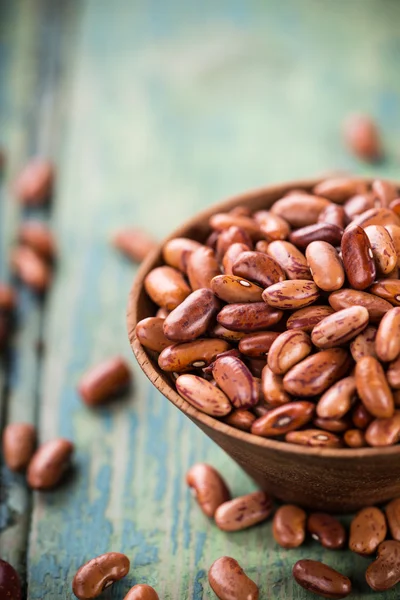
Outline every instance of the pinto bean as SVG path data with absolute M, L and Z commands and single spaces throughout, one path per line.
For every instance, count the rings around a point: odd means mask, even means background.
M 217 316 L 217 321 L 226 328 L 235 331 L 239 331 L 247 333 L 254 332 L 267 329 L 272 326 L 276 325 L 283 315 L 282 311 L 269 306 L 263 302 L 255 302 L 251 303 L 245 303 L 231 304 L 223 307 Z
M 379 322 L 386 312 L 391 308 L 391 304 L 385 300 L 371 293 L 345 288 L 329 294 L 329 303 L 335 311 L 354 306 L 354 305 L 363 306 L 368 310 L 370 322 L 375 323 Z
M 321 212 L 330 204 L 329 200 L 322 197 L 310 195 L 303 192 L 297 193 L 294 192 L 289 195 L 276 201 L 271 208 L 271 212 L 286 219 L 289 224 L 294 227 L 302 227 L 316 223 Z
M 342 177 L 340 178 L 325 179 L 313 188 L 313 193 L 318 196 L 322 196 L 333 202 L 341 204 L 353 196 L 367 192 L 367 186 L 365 182 L 361 180 L 353 178 L 346 178 Z
M 272 409 L 265 415 L 259 418 L 253 423 L 251 433 L 264 437 L 275 437 L 284 435 L 299 428 L 304 425 L 312 419 L 315 408 L 314 404 L 310 402 L 301 401 L 299 402 L 290 402 Z
M 312 342 L 318 347 L 324 349 L 342 345 L 357 336 L 367 326 L 369 319 L 369 314 L 366 308 L 361 306 L 352 306 L 354 307 L 344 309 L 326 317 L 322 320 L 313 328 L 311 336 Z
M 304 446 L 317 447 L 330 447 L 337 448 L 342 446 L 342 443 L 339 437 L 330 432 L 317 429 L 311 429 L 307 430 L 293 431 L 286 434 L 285 439 L 287 442 Z
M 220 505 L 217 509 L 214 516 L 216 525 L 223 531 L 239 531 L 250 527 L 267 519 L 270 515 L 272 511 L 272 499 L 264 492 L 258 491 L 231 500 Z
M 301 546 L 305 540 L 306 528 L 306 514 L 304 510 L 297 506 L 288 504 L 280 507 L 276 512 L 273 519 L 273 537 L 278 544 L 284 548 L 295 548 Z
M 346 539 L 346 533 L 345 529 L 338 519 L 329 514 L 323 513 L 313 513 L 308 517 L 307 528 L 313 539 L 318 541 L 325 548 L 333 550 L 342 548 L 344 546 Z
M 231 411 L 232 407 L 227 396 L 220 390 L 207 381 L 198 376 L 190 374 L 183 374 L 178 377 L 175 383 L 178 393 L 193 406 L 202 412 L 217 417 L 221 417 L 226 416 Z
M 363 556 L 368 556 L 374 553 L 381 542 L 385 539 L 387 530 L 385 517 L 381 510 L 375 507 L 370 507 L 361 509 L 353 519 L 350 526 L 349 549 Z
M 234 303 L 262 302 L 262 294 L 263 288 L 241 277 L 234 275 L 225 274 L 214 277 L 211 282 L 211 288 L 216 296 L 226 302 L 236 304 Z
M 312 241 L 307 247 L 306 252 L 306 256 L 312 275 L 314 281 L 318 287 L 325 291 L 331 292 L 337 290 L 342 287 L 345 279 L 344 269 L 341 261 L 334 247 L 329 243 L 322 241 Z
M 214 517 L 215 512 L 219 506 L 231 498 L 230 492 L 224 480 L 217 470 L 205 463 L 197 463 L 190 468 L 186 475 L 186 483 L 191 488 L 200 507 L 204 514 L 210 518 Z
M 285 273 L 279 264 L 271 256 L 258 252 L 242 252 L 232 266 L 233 274 L 254 282 L 264 288 L 286 279 Z
M 221 557 L 214 562 L 209 570 L 208 577 L 210 585 L 217 597 L 221 600 L 258 600 L 259 596 L 259 591 L 257 585 L 248 577 L 235 559 L 228 557 Z
M 294 310 L 306 307 L 315 302 L 319 296 L 319 290 L 314 282 L 305 280 L 289 280 L 274 284 L 265 289 L 262 295 L 263 299 L 269 306 L 284 310 Z
M 288 279 L 294 279 L 311 280 L 312 278 L 310 270 L 305 257 L 296 246 L 287 241 L 277 240 L 268 245 L 267 253 L 278 263 L 284 271 Z
M 187 258 L 187 274 L 189 281 L 189 283 L 193 291 L 203 288 L 207 288 L 211 289 L 211 283 L 212 279 L 220 274 L 221 270 L 216 258 L 213 250 L 204 246 L 200 246 L 197 250 L 192 251 Z
M 165 308 L 170 311 L 176 308 L 191 293 L 190 289 L 182 275 L 178 270 L 168 266 L 162 266 L 154 269 L 146 276 L 144 283 L 145 288 L 147 293 L 153 301 L 157 305 Z
M 228 356 L 217 359 L 213 366 L 213 376 L 218 385 L 228 397 L 235 408 L 249 408 L 257 404 L 259 397 L 257 384 L 247 366 L 238 358 Z
M 388 418 L 394 415 L 394 405 L 393 396 L 386 379 L 385 374 L 379 362 L 374 358 L 370 356 L 365 356 L 357 362 L 355 371 L 357 390 L 359 396 L 369 413 L 378 418 Z
M 324 223 L 319 223 L 298 229 L 292 232 L 289 238 L 292 243 L 302 250 L 306 249 L 308 245 L 316 241 L 320 241 L 326 243 L 328 243 L 333 246 L 340 246 L 341 241 L 343 234 L 343 230 L 335 225 L 323 222 Z
M 268 355 L 268 366 L 275 374 L 284 375 L 289 369 L 309 355 L 312 349 L 312 344 L 308 334 L 300 330 L 289 330 L 280 334 L 271 345 Z
M 353 358 L 355 362 L 358 362 L 362 357 L 367 356 L 372 356 L 378 358 L 375 349 L 375 340 L 377 332 L 377 328 L 373 326 L 367 326 L 363 331 L 356 336 L 350 344 L 350 350 Z
M 282 377 L 276 374 L 266 365 L 262 371 L 261 386 L 263 395 L 265 400 L 272 408 L 290 402 L 290 395 L 284 390 Z
M 299 329 L 308 333 L 312 331 L 314 327 L 324 318 L 334 313 L 334 310 L 328 306 L 313 305 L 299 310 L 292 313 L 287 321 L 286 325 L 288 329 Z
M 350 579 L 328 566 L 321 562 L 307 559 L 303 559 L 296 562 L 293 568 L 293 576 L 297 583 L 305 589 L 320 596 L 336 600 L 344 598 L 350 594 L 352 588 Z
M 190 342 L 174 344 L 168 346 L 159 354 L 158 362 L 161 369 L 168 372 L 183 372 L 191 368 L 202 368 L 209 365 L 215 360 L 218 355 L 230 350 L 231 347 L 229 343 L 223 340 L 208 338 L 198 338 L 197 340 Z
M 206 288 L 202 288 L 193 292 L 182 301 L 166 318 L 163 323 L 163 330 L 166 337 L 171 340 L 176 341 L 191 341 L 203 335 L 207 330 L 210 324 L 217 314 L 220 304 L 210 289 Z
M 356 393 L 356 381 L 354 376 L 350 376 L 338 381 L 323 394 L 318 402 L 316 410 L 318 417 L 325 418 L 335 419 L 343 417 L 350 409 Z
M 342 238 L 341 245 L 342 257 L 345 271 L 348 279 L 352 287 L 357 290 L 363 290 L 372 284 L 375 278 L 376 270 L 371 247 L 369 240 L 364 230 L 360 227 L 355 225 L 345 231 Z

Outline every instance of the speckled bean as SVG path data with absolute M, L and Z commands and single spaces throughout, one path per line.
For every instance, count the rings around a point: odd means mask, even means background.
M 318 402 L 316 410 L 318 416 L 322 418 L 331 418 L 335 419 L 343 417 L 350 409 L 356 394 L 356 381 L 354 376 L 350 376 L 338 381 L 323 394 Z
M 147 293 L 153 301 L 157 305 L 165 308 L 170 311 L 176 308 L 191 292 L 190 288 L 186 282 L 182 274 L 176 269 L 172 267 L 164 265 L 153 269 L 146 277 L 144 281 L 144 285 Z
M 193 291 L 203 288 L 211 288 L 211 282 L 213 278 L 221 273 L 220 267 L 212 249 L 204 246 L 202 246 L 190 253 L 187 259 L 187 274 L 190 285 Z
M 339 549 L 344 546 L 346 539 L 346 531 L 342 524 L 332 515 L 324 513 L 313 513 L 308 517 L 307 528 L 313 539 L 317 541 L 325 548 L 333 550 Z
M 233 265 L 232 270 L 234 275 L 245 278 L 250 281 L 254 282 L 264 288 L 286 279 L 286 275 L 280 264 L 270 256 L 260 252 L 242 252 Z
M 267 253 L 277 262 L 278 262 L 285 273 L 288 279 L 293 279 L 312 280 L 311 273 L 305 257 L 296 246 L 289 242 L 279 240 L 273 242 L 268 245 Z
M 199 338 L 196 341 L 170 345 L 161 352 L 158 359 L 158 363 L 161 369 L 168 372 L 182 372 L 192 368 L 202 368 L 211 364 L 219 354 L 229 351 L 231 347 L 229 343 L 223 340 L 208 338 Z
M 267 329 L 279 322 L 283 315 L 282 311 L 267 305 L 265 302 L 254 302 L 252 303 L 244 303 L 232 304 L 224 306 L 217 316 L 217 321 L 226 328 L 235 331 L 239 331 L 247 333 L 254 332 Z
M 349 545 L 350 550 L 364 556 L 368 556 L 374 553 L 379 545 L 385 538 L 387 530 L 385 517 L 381 510 L 375 507 L 369 507 L 361 510 L 357 514 L 353 519 L 350 526 Z
M 312 402 L 299 401 L 297 402 L 290 402 L 272 409 L 268 413 L 254 421 L 251 432 L 262 437 L 275 437 L 284 435 L 299 428 L 307 423 L 312 419 L 315 410 L 315 406 Z
M 323 290 L 331 292 L 339 289 L 344 285 L 345 276 L 343 266 L 339 256 L 335 248 L 329 243 L 322 241 L 313 241 L 307 246 L 306 253 L 307 262 L 310 268 L 313 279 L 317 286 Z
M 2 440 L 3 453 L 4 461 L 8 468 L 13 471 L 22 471 L 27 467 L 34 453 L 36 441 L 36 431 L 34 425 L 27 423 L 11 423 L 4 428 Z
M 248 577 L 235 559 L 228 557 L 221 557 L 214 562 L 210 568 L 208 574 L 208 578 L 210 585 L 217 597 L 221 600 L 258 600 L 259 596 L 259 591 L 257 585 Z
M 393 271 L 397 265 L 398 259 L 395 246 L 391 237 L 385 227 L 377 225 L 370 225 L 364 230 L 369 240 L 378 274 L 387 275 Z
M 306 559 L 297 561 L 293 568 L 293 575 L 297 583 L 307 590 L 320 596 L 334 600 L 338 600 L 347 597 L 351 592 L 352 587 L 350 579 L 340 573 L 322 562 Z
M 375 340 L 377 332 L 377 328 L 372 325 L 368 326 L 352 340 L 350 344 L 350 348 L 351 354 L 355 362 L 357 362 L 365 356 L 372 356 L 377 358 L 375 347 Z
M 230 492 L 224 480 L 217 470 L 205 463 L 199 463 L 192 466 L 186 474 L 186 483 L 191 489 L 201 509 L 206 516 L 212 518 L 219 506 L 231 498 Z
M 232 407 L 227 396 L 220 390 L 204 379 L 198 376 L 190 374 L 183 374 L 178 377 L 176 381 L 176 386 L 178 393 L 194 407 L 204 413 L 217 417 L 221 417 L 225 416 L 231 411 Z
M 306 512 L 298 506 L 288 504 L 279 507 L 274 516 L 272 528 L 274 538 L 277 543 L 284 548 L 296 548 L 302 545 L 305 539 L 306 529 Z
M 351 286 L 357 290 L 364 290 L 373 283 L 376 274 L 376 270 L 371 247 L 369 240 L 364 230 L 360 227 L 354 225 L 345 231 L 342 238 L 341 245 L 342 258 L 346 274 Z
M 328 306 L 313 305 L 296 311 L 291 314 L 286 323 L 287 329 L 299 329 L 310 333 L 314 327 L 323 319 L 329 315 L 333 314 L 334 310 Z
M 271 285 L 263 291 L 262 297 L 267 304 L 272 307 L 283 310 L 294 310 L 306 307 L 315 302 L 319 296 L 319 291 L 316 285 L 313 281 L 303 280 L 287 280 Z
M 284 390 L 283 383 L 283 379 L 281 376 L 277 375 L 266 365 L 262 371 L 262 391 L 265 401 L 272 407 L 277 407 L 290 402 L 290 395 Z
M 357 390 L 359 396 L 369 413 L 378 418 L 388 418 L 394 415 L 394 405 L 392 393 L 387 382 L 385 374 L 381 365 L 376 359 L 370 356 L 365 356 L 357 362 L 355 371 Z
M 309 335 L 303 331 L 299 330 L 289 330 L 280 334 L 271 345 L 268 355 L 268 366 L 276 375 L 284 375 L 289 369 L 309 355 L 312 349 L 312 344 Z
M 30 461 L 27 472 L 27 481 L 29 486 L 36 490 L 47 490 L 55 487 L 60 481 L 65 472 L 69 467 L 72 454 L 74 450 L 74 445 L 69 440 L 61 438 L 57 438 L 41 445 L 36 451 Z
M 235 275 L 225 274 L 214 277 L 211 282 L 211 288 L 216 296 L 227 303 L 237 303 L 260 302 L 262 301 L 262 294 L 263 288 L 241 277 Z
M 80 567 L 73 579 L 72 588 L 74 594 L 80 600 L 90 600 L 100 595 L 107 588 L 127 575 L 130 567 L 130 561 L 126 555 L 116 552 L 109 552 L 92 559 Z
M 214 516 L 216 525 L 223 531 L 239 531 L 247 528 L 266 520 L 270 515 L 272 511 L 272 499 L 264 492 L 258 491 L 234 499 L 221 504 L 217 509 Z

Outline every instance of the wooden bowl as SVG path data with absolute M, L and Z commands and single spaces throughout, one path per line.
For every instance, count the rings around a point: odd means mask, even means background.
M 256 436 L 236 429 L 199 411 L 178 395 L 169 376 L 160 369 L 153 355 L 141 346 L 135 335 L 136 323 L 144 318 L 155 314 L 156 308 L 144 290 L 144 278 L 153 268 L 162 264 L 161 245 L 142 265 L 130 293 L 127 318 L 130 343 L 140 366 L 155 387 L 213 440 L 251 476 L 260 487 L 283 501 L 298 504 L 309 508 L 335 512 L 347 512 L 369 505 L 378 504 L 400 495 L 400 445 L 386 448 L 338 449 L 310 448 Z M 238 205 L 247 205 L 253 210 L 266 208 L 292 188 L 310 190 L 319 180 L 308 180 L 274 185 L 242 194 L 215 205 L 199 214 L 179 228 L 169 237 L 189 237 L 203 242 L 209 232 L 208 219 L 214 213 L 227 211 Z

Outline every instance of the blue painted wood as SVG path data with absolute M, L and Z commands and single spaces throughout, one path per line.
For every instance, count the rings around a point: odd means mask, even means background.
M 132 583 L 143 581 L 154 585 L 163 599 L 189 598 L 195 600 L 214 597 L 207 583 L 207 571 L 212 561 L 224 554 L 235 556 L 262 588 L 262 597 L 303 599 L 310 597 L 291 581 L 291 565 L 301 556 L 320 558 L 349 574 L 357 584 L 353 598 L 369 598 L 363 577 L 366 561 L 348 552 L 330 553 L 311 541 L 302 549 L 289 552 L 278 549 L 272 540 L 270 523 L 232 536 L 218 531 L 198 510 L 184 485 L 184 473 L 193 462 L 204 459 L 222 470 L 236 495 L 254 489 L 244 474 L 151 387 L 133 363 L 126 334 L 125 307 L 135 269 L 111 250 L 107 242 L 113 229 L 128 223 L 149 228 L 160 238 L 200 208 L 233 193 L 271 181 L 310 175 L 337 168 L 398 178 L 398 150 L 400 82 L 398 78 L 400 4 L 394 1 L 360 0 L 340 4 L 321 0 L 294 1 L 225 0 L 183 4 L 179 1 L 135 3 L 83 0 L 79 28 L 72 28 L 69 2 L 61 20 L 44 5 L 53 17 L 41 31 L 41 49 L 60 47 L 61 64 L 68 64 L 66 79 L 60 79 L 49 50 L 46 65 L 53 83 L 39 100 L 39 113 L 45 116 L 46 145 L 58 156 L 60 180 L 52 219 L 61 245 L 61 261 L 47 309 L 45 332 L 46 352 L 40 384 L 40 435 L 43 440 L 62 434 L 76 441 L 75 475 L 53 494 L 35 494 L 29 548 L 28 598 L 71 598 L 70 582 L 80 563 L 106 550 L 125 551 L 132 560 L 131 575 L 104 594 L 105 598 L 121 598 Z M 131 359 L 137 379 L 133 393 L 114 405 L 95 412 L 83 407 L 74 388 L 87 366 L 118 352 Z M 372 112 L 382 125 L 389 159 L 375 168 L 360 164 L 343 150 L 338 125 L 349 110 Z M 39 50 L 26 45 L 21 34 L 7 43 L 20 62 L 10 97 L 20 99 L 17 73 L 30 71 L 26 67 Z M 25 2 L 24 12 L 14 17 L 21 33 L 37 21 Z M 375 598 L 396 598 L 397 591 Z M 0 111 L 5 111 L 3 92 Z

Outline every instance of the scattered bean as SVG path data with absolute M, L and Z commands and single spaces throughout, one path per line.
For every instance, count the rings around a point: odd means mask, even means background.
M 377 558 L 368 568 L 366 572 L 366 581 L 371 588 L 376 591 L 385 591 L 390 589 L 400 582 L 400 542 L 388 540 L 380 544 L 377 551 Z
M 210 568 L 208 574 L 209 583 L 215 593 L 220 600 L 258 600 L 259 596 L 259 591 L 257 585 L 248 577 L 235 559 L 228 557 L 221 557 L 214 562 Z
M 293 568 L 293 577 L 300 586 L 311 592 L 324 597 L 336 600 L 347 597 L 351 592 L 352 587 L 350 579 L 340 573 L 322 562 L 305 559 L 297 561 Z
M 273 525 L 272 527 L 274 540 L 281 546 L 285 548 L 295 548 L 301 546 L 305 540 L 306 528 L 306 514 L 304 510 L 294 505 L 287 504 L 280 507 L 276 512 L 273 519 Z
M 22 471 L 27 467 L 34 453 L 36 441 L 36 431 L 33 425 L 26 423 L 11 423 L 3 430 L 3 452 L 4 460 L 8 468 L 13 471 Z
M 30 159 L 20 173 L 15 183 L 15 192 L 18 199 L 24 204 L 28 206 L 37 206 L 42 205 L 49 200 L 52 190 L 55 176 L 54 167 L 51 162 L 43 158 L 38 157 Z
M 132 228 L 118 230 L 113 236 L 112 241 L 113 246 L 133 262 L 140 263 L 152 252 L 157 248 L 157 243 L 149 233 L 141 229 Z
M 116 582 L 123 578 L 128 574 L 130 566 L 130 561 L 126 555 L 116 552 L 109 552 L 92 559 L 80 567 L 73 579 L 72 588 L 74 594 L 80 600 L 90 600 L 97 597 L 106 589 Z
M 124 598 L 124 600 L 159 600 L 159 597 L 154 588 L 148 585 L 144 584 L 139 584 L 132 587 Z
M 344 136 L 346 144 L 352 153 L 353 153 L 359 158 L 368 162 L 375 162 L 381 159 L 383 152 L 382 150 L 380 134 L 377 126 L 370 116 L 361 114 L 355 114 L 348 117 L 344 124 Z
M 370 507 L 361 509 L 353 519 L 350 526 L 349 549 L 363 556 L 367 556 L 373 554 L 379 545 L 385 538 L 387 530 L 385 517 L 381 510 L 375 507 Z
M 199 463 L 191 467 L 186 476 L 186 483 L 192 490 L 200 507 L 205 515 L 212 518 L 220 505 L 230 500 L 231 496 L 228 488 L 224 480 L 218 472 L 214 468 L 207 464 Z
M 81 379 L 78 386 L 78 391 L 84 403 L 90 406 L 96 406 L 102 404 L 128 388 L 131 383 L 131 371 L 127 362 L 121 357 L 113 357 L 102 362 L 88 370 Z
M 36 451 L 30 461 L 27 472 L 27 481 L 30 487 L 36 490 L 47 490 L 55 487 L 60 481 L 70 464 L 70 460 L 74 449 L 72 442 L 62 438 L 57 438 L 41 445 Z
M 27 286 L 31 288 L 38 293 L 44 293 L 48 288 L 51 282 L 51 272 L 47 263 L 41 258 L 30 248 L 26 246 L 20 246 L 13 249 L 11 256 L 11 268 L 20 280 Z
M 317 541 L 325 548 L 333 550 L 339 549 L 344 546 L 346 539 L 346 532 L 344 527 L 336 518 L 329 514 L 323 513 L 313 513 L 308 517 L 307 528 L 313 539 Z
M 221 504 L 217 509 L 214 516 L 216 525 L 223 531 L 239 531 L 248 528 L 265 520 L 269 517 L 272 511 L 272 502 L 269 496 L 264 492 L 258 491 L 234 499 Z

